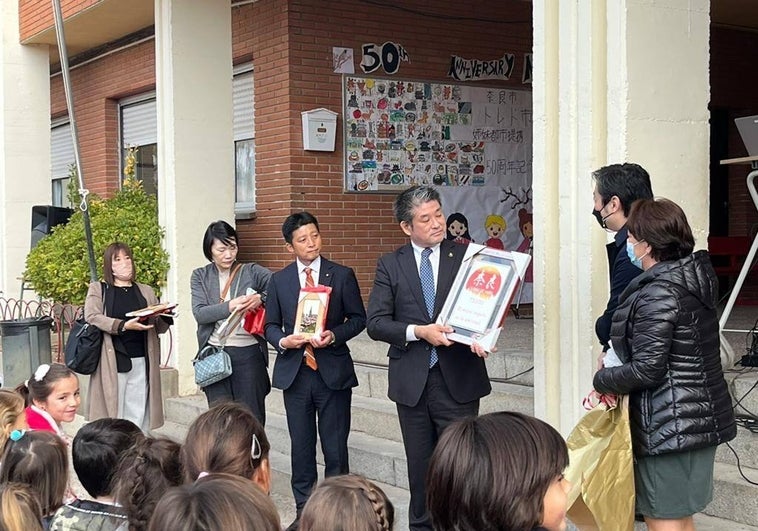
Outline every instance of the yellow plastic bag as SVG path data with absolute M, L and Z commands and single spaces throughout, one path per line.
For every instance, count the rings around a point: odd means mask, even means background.
M 604 400 L 599 403 L 582 418 L 572 431 L 567 440 L 570 464 L 564 475 L 573 484 L 568 496 L 569 510 L 567 516 L 581 531 L 597 530 L 602 531 L 632 531 L 634 527 L 634 514 L 635 496 L 633 462 L 628 406 L 628 397 L 623 396 L 615 405 Z

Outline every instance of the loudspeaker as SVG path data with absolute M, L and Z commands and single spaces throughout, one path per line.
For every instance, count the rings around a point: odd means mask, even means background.
M 54 226 L 68 222 L 74 210 L 68 208 L 45 205 L 46 206 L 33 206 L 31 220 L 31 248 L 33 249 L 41 239 L 49 234 Z

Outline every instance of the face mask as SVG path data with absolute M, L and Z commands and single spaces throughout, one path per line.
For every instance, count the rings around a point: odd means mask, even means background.
M 598 211 L 593 208 L 592 213 L 592 214 L 596 219 L 599 225 L 603 228 L 605 228 L 605 226 L 602 214 Z
M 612 214 L 605 216 L 602 215 L 602 210 L 607 206 L 608 202 L 606 202 L 601 208 L 600 210 L 592 210 L 592 214 L 596 219 L 599 225 L 604 229 L 608 230 L 606 223 L 606 221 Z
M 634 252 L 634 247 L 641 242 L 637 242 L 636 244 L 633 244 L 627 240 L 626 245 L 626 251 L 629 258 L 632 264 L 640 269 L 643 269 L 642 260 L 648 253 L 643 254 L 640 258 L 637 257 Z

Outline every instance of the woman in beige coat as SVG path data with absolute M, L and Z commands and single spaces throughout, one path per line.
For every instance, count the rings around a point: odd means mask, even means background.
M 160 374 L 160 346 L 158 334 L 166 331 L 172 322 L 170 317 L 155 315 L 145 318 L 129 318 L 124 314 L 159 303 L 154 291 L 150 286 L 135 282 L 135 268 L 132 261 L 132 250 L 124 243 L 112 243 L 104 252 L 104 282 L 94 282 L 90 284 L 84 307 L 85 320 L 104 332 L 100 362 L 96 371 L 91 375 L 87 403 L 89 421 L 105 417 L 122 418 L 132 421 L 146 431 L 160 427 L 164 422 Z

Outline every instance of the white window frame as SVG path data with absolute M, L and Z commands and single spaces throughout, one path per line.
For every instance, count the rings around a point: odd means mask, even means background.
M 75 162 L 75 154 L 73 140 L 71 136 L 70 119 L 67 117 L 52 120 L 51 125 L 51 202 L 52 206 L 72 207 L 68 202 L 67 194 L 68 192 L 68 183 L 70 179 L 69 172 L 70 165 Z M 60 194 L 60 199 L 56 200 L 57 194 Z M 56 187 L 60 187 L 58 193 L 56 193 Z
M 255 121 L 254 116 L 255 100 L 253 80 L 254 68 L 252 63 L 246 63 L 234 67 L 233 72 L 232 94 L 233 104 L 233 132 L 235 165 L 234 163 L 235 215 L 238 220 L 255 216 L 256 186 L 255 165 L 256 159 L 253 153 L 253 162 L 252 187 L 248 201 L 236 201 L 237 189 L 237 141 L 253 141 L 253 152 L 255 152 Z
M 124 176 L 123 172 L 125 165 L 125 150 L 131 146 L 141 147 L 149 145 L 158 144 L 157 131 L 157 103 L 155 90 L 119 100 L 118 105 L 119 171 L 119 186 L 123 185 Z M 134 121 L 139 122 L 138 126 L 134 126 Z M 125 118 L 125 111 L 128 116 Z

